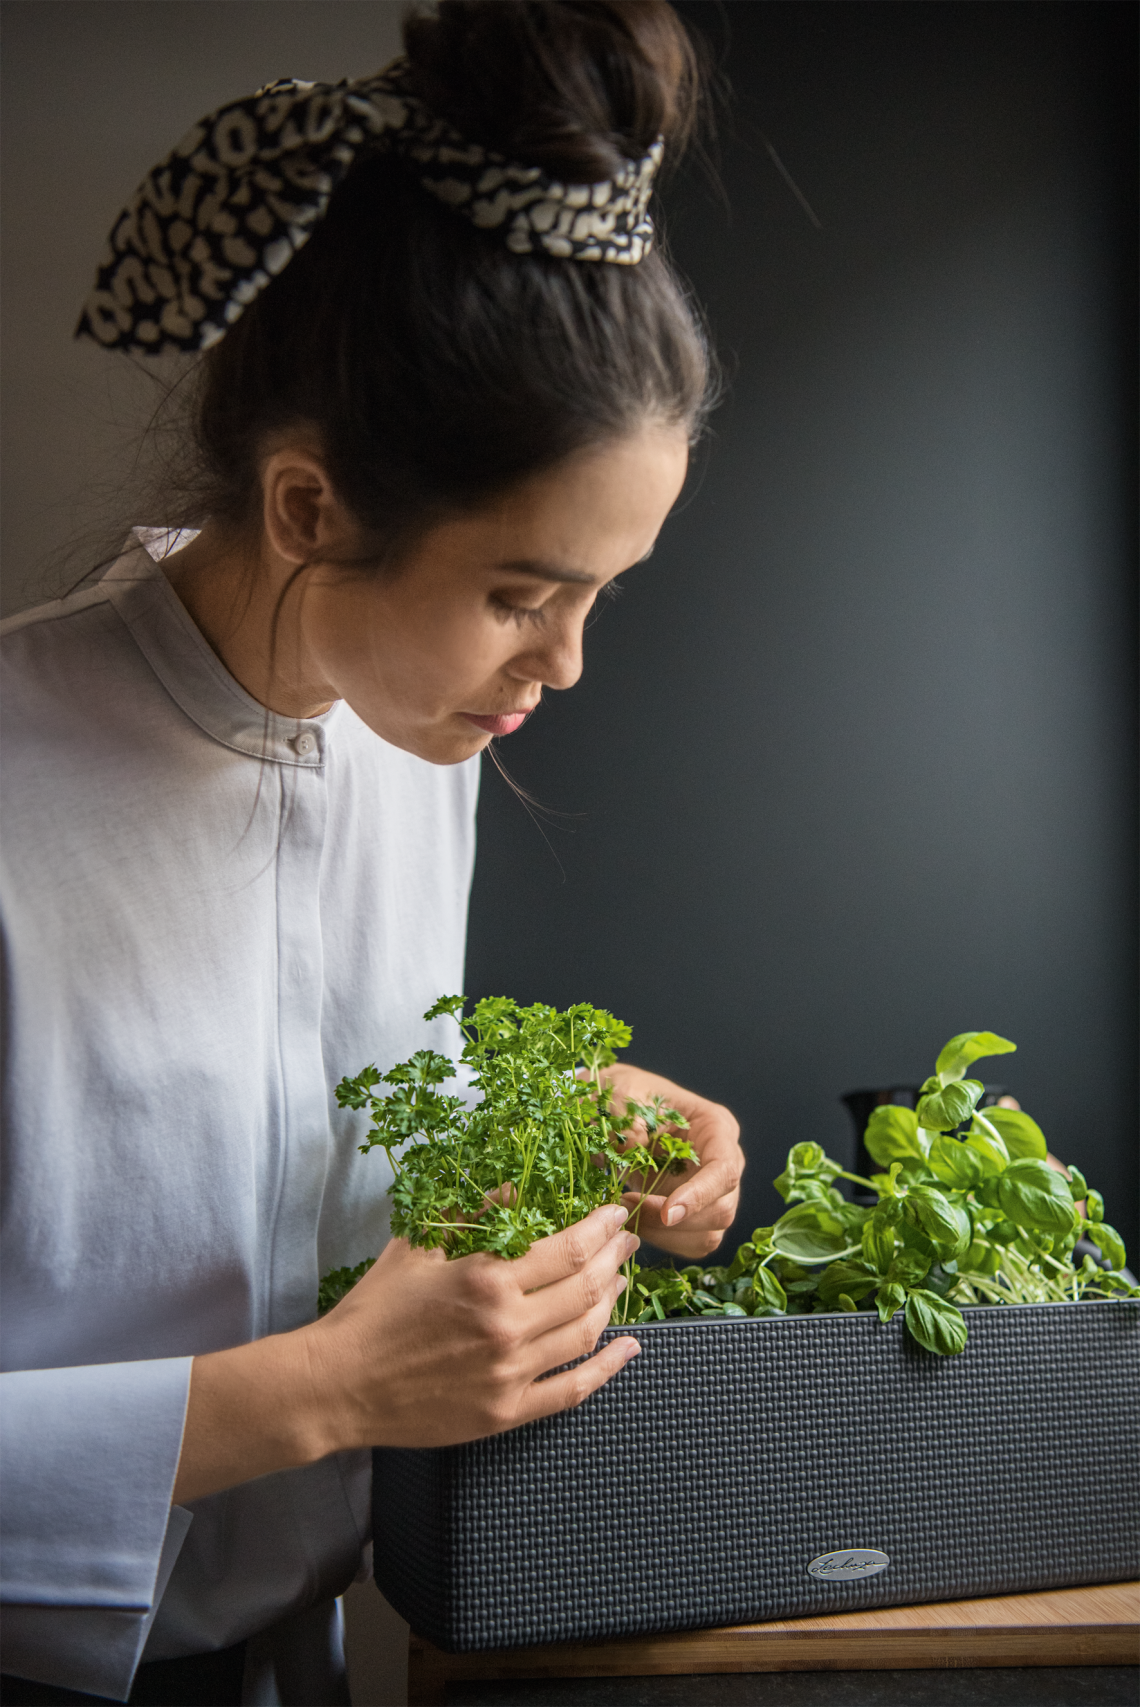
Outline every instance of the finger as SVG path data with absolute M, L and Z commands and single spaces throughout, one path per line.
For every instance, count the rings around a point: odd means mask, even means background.
M 628 1218 L 628 1210 L 622 1205 L 610 1204 L 595 1210 L 582 1221 L 534 1243 L 526 1254 L 512 1262 L 511 1269 L 522 1291 L 527 1292 L 548 1286 L 581 1270 L 615 1234 Z
M 623 1202 L 630 1208 L 632 1221 L 633 1213 L 638 1210 L 654 1211 L 659 1213 L 666 1202 L 665 1195 L 649 1193 L 644 1194 L 634 1191 L 630 1191 L 623 1194 Z
M 734 1204 L 737 1195 L 742 1167 L 737 1157 L 725 1160 L 711 1161 L 669 1195 L 661 1212 L 661 1223 L 667 1227 L 677 1226 L 685 1219 L 695 1219 L 724 1200 Z
M 739 1125 L 728 1110 L 715 1105 L 707 1105 L 694 1122 L 689 1136 L 702 1164 L 696 1172 L 686 1177 L 669 1196 L 661 1218 L 665 1226 L 676 1226 L 687 1216 L 700 1214 L 723 1197 L 732 1197 L 737 1192 L 744 1165 L 744 1157 L 739 1142 Z
M 610 1326 L 615 1307 L 625 1287 L 625 1277 L 615 1277 L 598 1303 L 589 1311 L 570 1322 L 560 1324 L 526 1346 L 520 1357 L 520 1369 L 529 1381 L 593 1353 L 604 1329 Z
M 640 1239 L 621 1228 L 583 1268 L 576 1273 L 528 1295 L 526 1301 L 529 1322 L 534 1339 L 556 1328 L 575 1322 L 604 1303 L 609 1310 L 620 1289 L 618 1270 L 640 1246 Z
M 623 1337 L 608 1344 L 593 1356 L 563 1374 L 532 1383 L 525 1394 L 517 1421 L 512 1426 L 575 1407 L 609 1381 L 640 1353 L 640 1347 L 636 1339 Z

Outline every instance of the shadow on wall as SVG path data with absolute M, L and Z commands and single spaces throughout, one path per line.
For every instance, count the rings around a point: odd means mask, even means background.
M 791 1142 L 816 1138 L 842 1157 L 853 1136 L 838 1096 L 853 1086 L 921 1079 L 942 1042 L 959 1029 L 992 1027 L 1020 1043 L 1004 1075 L 1060 1153 L 1097 1177 L 1136 1252 L 1135 751 L 1133 405 L 1119 378 L 1134 371 L 1121 293 L 1135 221 L 1130 112 L 1135 15 L 1129 7 L 791 4 L 683 8 L 697 25 L 729 31 L 725 67 L 737 96 L 719 150 L 730 213 L 694 176 L 669 197 L 671 244 L 704 301 L 735 380 L 700 479 L 658 546 L 588 637 L 586 677 L 504 745 L 504 759 L 526 787 L 564 813 L 540 834 L 489 770 L 484 788 L 468 979 L 472 993 L 605 1003 L 635 1026 L 632 1058 L 726 1101 L 741 1115 L 752 1165 L 734 1240 L 778 1211 L 769 1183 Z M 814 224 L 772 162 L 769 142 L 811 207 Z

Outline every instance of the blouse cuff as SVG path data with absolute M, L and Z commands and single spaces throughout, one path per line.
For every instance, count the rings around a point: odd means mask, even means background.
M 190 1521 L 190 1513 L 171 1511 L 171 1496 L 180 1453 L 192 1361 L 191 1357 L 6 1373 L 0 1379 L 3 1412 L 2 1473 L 5 1492 L 0 1573 L 0 1598 L 5 1604 L 4 1669 L 34 1680 L 122 1698 L 127 1692 L 148 1630 Z

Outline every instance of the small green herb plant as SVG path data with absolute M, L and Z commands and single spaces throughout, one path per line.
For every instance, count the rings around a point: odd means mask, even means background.
M 757 1229 L 728 1266 L 626 1267 L 627 1288 L 615 1307 L 615 1325 L 702 1316 L 769 1316 L 875 1310 L 884 1322 L 902 1310 L 911 1335 L 932 1353 L 961 1352 L 968 1334 L 961 1306 L 1137 1297 L 1140 1291 L 1122 1272 L 1126 1254 L 1120 1236 L 1105 1222 L 1103 1201 L 1074 1166 L 1066 1177 L 1048 1164 L 1045 1138 L 1033 1118 L 1018 1110 L 978 1107 L 985 1087 L 965 1074 L 977 1059 L 1015 1050 L 1014 1043 L 985 1031 L 960 1033 L 943 1048 L 913 1110 L 888 1104 L 874 1111 L 864 1145 L 882 1171 L 867 1178 L 847 1172 L 811 1141 L 794 1145 L 775 1187 L 790 1207 L 774 1225 Z M 454 1014 L 465 1037 L 462 1059 L 483 1099 L 474 1107 L 437 1089 L 456 1072 L 449 1059 L 426 1050 L 382 1076 L 373 1066 L 336 1088 L 340 1106 L 371 1110 L 373 1125 L 360 1149 L 385 1148 L 394 1169 L 392 1228 L 416 1246 L 442 1246 L 450 1257 L 486 1249 L 508 1258 L 632 1189 L 641 1200 L 695 1158 L 677 1110 L 628 1102 L 619 1112 L 601 1074 L 630 1039 L 629 1028 L 605 1012 L 582 1004 L 565 1012 L 494 998 L 477 1003 L 466 1021 L 457 997 L 440 1000 L 425 1018 Z M 320 1307 L 327 1310 L 372 1264 L 332 1273 L 322 1281 Z M 1073 1250 L 1082 1235 L 1100 1248 L 1107 1270 L 1087 1255 L 1075 1267 Z M 872 1201 L 852 1203 L 836 1187 L 841 1178 L 861 1188 Z M 643 1121 L 640 1144 L 631 1144 L 631 1127 Z
M 457 1019 L 465 1041 L 460 1058 L 480 1099 L 474 1106 L 438 1088 L 457 1075 L 450 1058 L 424 1050 L 382 1075 L 373 1065 L 337 1086 L 340 1107 L 369 1110 L 373 1122 L 360 1150 L 385 1149 L 393 1169 L 391 1228 L 414 1246 L 444 1249 L 449 1259 L 484 1250 L 509 1258 L 523 1255 L 535 1240 L 557 1232 L 632 1191 L 641 1199 L 696 1157 L 683 1134 L 687 1122 L 660 1100 L 615 1107 L 613 1092 L 600 1076 L 630 1039 L 630 1029 L 608 1012 L 582 1003 L 563 1012 L 540 1003 L 526 1008 L 507 998 L 484 998 L 463 1018 L 464 997 L 444 997 L 425 1014 L 427 1021 L 449 1013 Z M 330 1309 L 372 1264 L 329 1273 L 321 1283 L 320 1309 Z M 646 1142 L 632 1146 L 629 1133 L 640 1120 Z

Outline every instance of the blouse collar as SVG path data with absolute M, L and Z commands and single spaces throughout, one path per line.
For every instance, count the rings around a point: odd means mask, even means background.
M 204 732 L 227 747 L 263 761 L 312 768 L 322 766 L 331 725 L 339 709 L 340 701 L 320 716 L 294 720 L 265 709 L 230 674 L 188 614 L 160 565 L 194 537 L 193 531 L 134 528 L 122 554 L 103 576 L 101 585 L 156 675 L 179 707 Z

